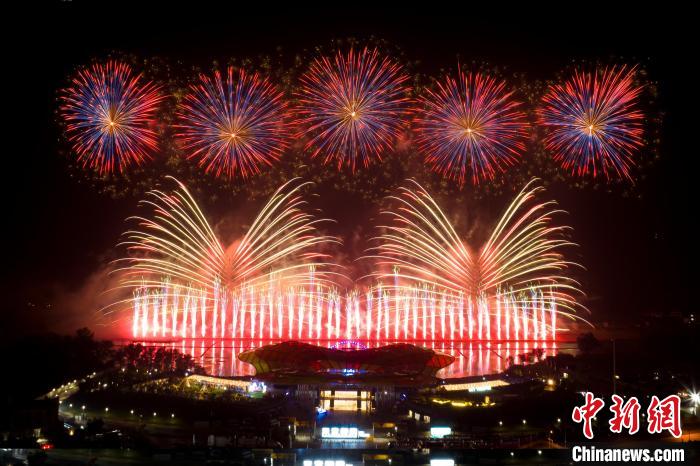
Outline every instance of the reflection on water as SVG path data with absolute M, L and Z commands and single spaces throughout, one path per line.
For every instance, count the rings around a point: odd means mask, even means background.
M 548 342 L 510 342 L 492 343 L 460 342 L 410 342 L 412 344 L 455 356 L 454 363 L 438 372 L 438 376 L 444 378 L 455 378 L 503 372 L 510 364 L 526 362 L 526 354 L 535 360 L 556 354 L 559 351 L 570 349 L 565 344 Z M 184 339 L 176 341 L 158 342 L 150 341 L 138 343 L 148 346 L 172 348 L 184 353 L 191 354 L 195 359 L 210 375 L 221 376 L 233 376 L 256 375 L 253 366 L 237 359 L 241 352 L 271 344 L 279 343 L 279 340 L 195 339 Z M 368 347 L 378 347 L 397 342 L 373 342 L 365 344 Z M 337 342 L 312 342 L 320 346 L 336 347 Z

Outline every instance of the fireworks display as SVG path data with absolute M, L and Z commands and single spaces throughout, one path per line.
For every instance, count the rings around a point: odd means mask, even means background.
M 306 213 L 302 193 L 306 184 L 293 180 L 275 191 L 243 236 L 234 242 L 223 243 L 183 183 L 170 192 L 153 190 L 143 204 L 151 213 L 133 219 L 138 226 L 125 234 L 129 257 L 118 261 L 123 287 L 128 289 L 132 336 L 140 338 L 218 338 L 391 341 L 556 341 L 559 317 L 576 318 L 578 284 L 566 274 L 573 264 L 564 259 L 567 228 L 554 224 L 559 212 L 552 202 L 536 202 L 541 188 L 530 182 L 514 199 L 481 247 L 474 248 L 461 237 L 436 202 L 417 181 L 390 197 L 389 221 L 365 258 L 373 269 L 360 285 L 341 286 L 341 265 L 332 263 L 329 248 L 337 239 L 319 233 L 319 220 Z M 392 150 L 415 109 L 409 98 L 408 77 L 396 62 L 381 56 L 377 48 L 317 57 L 300 79 L 294 109 L 300 134 L 312 155 L 355 171 Z M 529 128 L 524 111 L 505 81 L 483 73 L 458 71 L 422 91 L 414 124 L 418 149 L 435 171 L 462 184 L 489 181 L 522 157 Z M 226 72 L 202 75 L 187 90 L 177 108 L 179 149 L 213 175 L 228 179 L 253 175 L 280 158 L 291 145 L 292 129 L 283 93 L 264 77 L 228 66 Z M 612 67 L 591 73 L 578 72 L 566 83 L 550 86 L 537 117 L 546 130 L 546 146 L 565 168 L 581 175 L 588 173 L 628 177 L 634 150 L 642 146 L 641 113 L 635 108 L 641 89 L 633 84 L 634 69 Z M 62 98 L 61 112 L 83 164 L 107 173 L 144 160 L 155 146 L 154 115 L 162 98 L 157 87 L 134 76 L 128 66 L 114 61 L 82 71 Z
M 344 339 L 376 342 L 391 341 L 468 341 L 489 342 L 512 341 L 555 341 L 558 329 L 558 316 L 568 313 L 560 308 L 557 293 L 534 287 L 520 293 L 508 291 L 474 297 L 461 293 L 455 293 L 420 284 L 412 286 L 402 285 L 376 286 L 343 294 L 334 289 L 314 284 L 314 271 L 310 268 L 304 285 L 286 286 L 272 277 L 263 286 L 246 285 L 234 291 L 227 290 L 215 282 L 204 288 L 185 287 L 166 280 L 136 289 L 132 302 L 131 330 L 134 338 L 174 337 L 179 338 L 221 338 L 274 340 L 335 341 Z
M 520 104 L 512 98 L 512 91 L 508 90 L 504 81 L 479 73 L 465 73 L 460 69 L 456 79 L 449 76 L 433 90 L 428 89 L 420 101 L 420 111 L 416 119 L 417 141 L 429 164 L 438 172 L 463 184 L 469 175 L 475 185 L 481 180 L 490 179 L 517 161 L 524 149 L 524 142 L 528 127 L 524 114 L 519 110 Z
M 171 195 L 156 191 L 146 203 L 154 209 L 155 219 L 138 218 L 140 229 L 126 233 L 133 257 L 126 259 L 124 286 L 132 290 L 132 335 L 137 338 L 166 337 L 197 338 L 253 338 L 268 339 L 400 341 L 555 341 L 558 329 L 557 316 L 574 317 L 576 284 L 562 274 L 568 266 L 560 250 L 569 244 L 559 236 L 565 228 L 551 226 L 552 203 L 530 204 L 539 189 L 528 185 L 509 207 L 480 253 L 475 255 L 459 237 L 437 204 L 422 188 L 404 189 L 397 199 L 399 208 L 389 214 L 395 221 L 379 239 L 379 245 L 372 250 L 377 264 L 376 285 L 343 293 L 333 283 L 334 275 L 319 248 L 335 240 L 316 234 L 315 220 L 302 212 L 298 186 L 293 184 L 280 188 L 264 208 L 242 240 L 226 251 L 218 240 L 192 197 L 182 185 Z
M 199 207 L 184 185 L 178 182 L 172 195 L 159 191 L 151 191 L 150 198 L 142 203 L 153 209 L 153 218 L 134 217 L 140 228 L 126 232 L 126 239 L 123 243 L 132 253 L 131 257 L 124 260 L 127 264 L 123 270 L 127 279 L 124 285 L 143 288 L 162 287 L 162 276 L 188 287 L 206 290 L 209 299 L 215 295 L 213 285 L 234 288 L 244 285 L 254 286 L 261 282 L 268 282 L 272 277 L 291 286 L 302 284 L 310 277 L 308 271 L 323 267 L 323 254 L 314 251 L 315 246 L 334 241 L 329 237 L 315 234 L 318 221 L 301 210 L 304 204 L 299 192 L 305 185 L 294 180 L 280 187 L 266 204 L 243 237 L 226 249 L 216 236 Z M 323 272 L 315 271 L 316 283 Z
M 636 154 L 649 139 L 651 153 L 658 142 L 654 128 L 660 119 L 643 115 L 639 107 L 654 94 L 654 84 L 643 80 L 645 72 L 626 65 L 575 71 L 568 79 L 546 86 L 517 77 L 517 90 L 497 74 L 459 69 L 426 86 L 417 74 L 414 88 L 404 66 L 377 47 L 351 48 L 328 55 L 320 54 L 307 65 L 298 60 L 291 68 L 264 58 L 257 66 L 243 59 L 242 64 L 199 76 L 184 87 L 167 63 L 149 63 L 149 74 L 159 78 L 177 98 L 164 102 L 159 87 L 134 74 L 128 65 L 114 60 L 82 70 L 60 97 L 60 112 L 70 144 L 83 168 L 91 168 L 80 173 L 109 195 L 124 196 L 134 191 L 125 178 L 103 176 L 149 160 L 157 147 L 159 159 L 139 170 L 136 180 L 142 193 L 162 177 L 164 167 L 192 187 L 219 188 L 218 197 L 245 191 L 253 198 L 270 195 L 277 186 L 295 176 L 343 188 L 367 199 L 378 200 L 400 185 L 407 173 L 436 193 L 457 192 L 472 184 L 474 193 L 499 192 L 508 181 L 501 175 L 512 167 L 510 180 L 520 184 L 534 175 L 550 180 L 564 170 L 580 177 L 573 185 L 580 186 L 587 174 L 592 181 L 632 180 L 631 167 L 643 168 L 653 157 L 639 160 Z M 343 166 L 354 172 L 375 163 L 382 168 L 365 171 L 367 178 L 346 176 Z M 266 181 L 258 185 L 240 182 L 266 170 Z M 339 168 L 337 174 L 309 161 L 316 157 Z M 251 68 L 262 69 L 279 80 L 280 86 L 264 76 L 246 71 Z M 426 166 L 455 183 L 445 183 L 422 167 Z M 528 114 L 536 114 L 537 126 L 530 126 Z M 380 182 L 386 189 L 365 189 Z M 156 129 L 159 135 L 170 135 L 157 144 Z M 522 105 L 515 93 L 532 105 Z M 216 186 L 205 172 L 218 178 Z
M 387 58 L 382 58 L 378 51 L 365 48 L 360 53 L 352 49 L 346 54 L 338 52 L 334 59 L 323 57 L 315 59 L 308 70 L 301 78 L 301 87 L 298 93 L 298 122 L 303 129 L 302 135 L 308 137 L 307 149 L 311 149 L 313 156 L 322 156 L 326 162 L 335 161 L 338 167 L 348 166 L 354 171 L 359 166 L 368 166 L 373 158 L 380 158 L 383 152 L 392 150 L 394 142 L 405 125 L 405 117 L 409 114 L 407 76 L 402 71 L 401 66 Z
M 157 136 L 154 130 L 156 122 L 155 118 L 159 102 L 163 99 L 158 86 L 143 80 L 140 75 L 134 74 L 128 64 L 110 61 L 105 64 L 96 64 L 89 68 L 80 71 L 61 97 L 61 116 L 65 122 L 69 139 L 83 166 L 93 169 L 101 173 L 121 172 L 130 165 L 139 164 L 148 159 L 157 146 Z
M 537 301 L 545 296 L 559 307 L 574 312 L 576 305 L 574 294 L 579 292 L 574 281 L 562 273 L 573 264 L 564 260 L 562 249 L 573 244 L 564 239 L 563 235 L 567 227 L 551 225 L 557 212 L 553 202 L 534 203 L 534 198 L 542 188 L 536 186 L 533 179 L 514 199 L 496 225 L 486 243 L 479 250 L 474 250 L 461 239 L 434 199 L 419 185 L 401 189 L 401 194 L 393 198 L 398 205 L 396 209 L 387 212 L 394 222 L 384 227 L 385 231 L 378 239 L 379 245 L 374 248 L 380 267 L 394 271 L 377 273 L 379 277 L 385 279 L 395 277 L 397 287 L 404 288 L 403 282 L 419 283 L 452 300 L 454 296 L 490 301 L 492 296 L 506 296 L 517 302 L 528 302 L 531 298 Z M 497 308 L 502 299 L 496 299 Z
M 219 176 L 232 178 L 239 174 L 244 178 L 260 172 L 262 166 L 269 166 L 280 157 L 282 153 L 289 145 L 290 133 L 286 115 L 287 107 L 281 92 L 266 79 L 254 74 L 248 74 L 242 68 L 236 73 L 230 66 L 224 79 L 219 71 L 215 71 L 213 79 L 201 74 L 199 83 L 191 86 L 188 94 L 184 97 L 179 114 L 181 123 L 177 126 L 183 147 L 205 170 Z
M 580 176 L 591 174 L 595 177 L 601 173 L 608 179 L 618 177 L 631 179 L 630 167 L 634 165 L 634 153 L 643 145 L 642 132 L 643 114 L 637 108 L 641 87 L 634 84 L 635 68 L 622 67 L 601 68 L 591 72 L 578 71 L 565 83 L 552 85 L 543 99 L 543 105 L 539 112 L 540 123 L 549 131 L 544 142 L 548 149 L 567 171 Z

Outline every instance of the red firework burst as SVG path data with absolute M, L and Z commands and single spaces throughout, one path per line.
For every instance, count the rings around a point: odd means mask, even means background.
M 80 71 L 71 84 L 62 94 L 60 112 L 65 122 L 69 139 L 83 166 L 92 168 L 103 174 L 116 171 L 123 172 L 126 167 L 132 164 L 139 164 L 148 159 L 157 146 L 157 137 L 154 128 L 158 105 L 164 97 L 160 92 L 159 87 L 149 82 L 144 82 L 140 75 L 135 75 L 128 64 L 115 61 L 111 61 L 105 64 L 96 64 L 89 68 Z
M 300 136 L 308 137 L 307 149 L 311 149 L 314 157 L 322 155 L 326 163 L 335 159 L 339 169 L 344 165 L 349 166 L 354 172 L 358 164 L 368 166 L 373 158 L 380 158 L 383 152 L 391 150 L 397 137 L 405 126 L 405 117 L 410 114 L 407 82 L 408 76 L 404 74 L 400 65 L 385 57 L 381 57 L 377 49 L 365 49 L 358 53 L 352 49 L 346 54 L 338 52 L 334 59 L 323 57 L 315 59 L 308 70 L 301 78 L 301 89 L 299 93 L 298 123 L 302 129 Z
M 568 81 L 550 86 L 539 110 L 539 121 L 548 130 L 545 141 L 547 148 L 566 170 L 578 176 L 592 174 L 595 178 L 601 171 L 608 180 L 616 176 L 631 179 L 630 167 L 634 165 L 634 154 L 643 145 L 642 112 L 638 110 L 638 97 L 642 89 L 634 83 L 635 68 L 629 69 L 623 66 L 600 69 L 590 72 L 576 71 Z
M 417 142 L 427 161 L 436 171 L 463 184 L 470 172 L 473 184 L 477 184 L 484 179 L 490 179 L 517 161 L 524 150 L 524 142 L 529 125 L 520 109 L 520 103 L 514 100 L 504 81 L 479 73 L 465 73 L 459 70 L 457 77 L 447 76 L 444 81 L 438 82 L 435 90 L 429 90 L 420 98 L 421 110 L 416 118 Z
M 189 157 L 197 159 L 200 166 L 218 176 L 235 177 L 238 172 L 245 178 L 260 171 L 263 165 L 271 166 L 289 145 L 290 133 L 286 112 L 287 106 L 280 91 L 266 79 L 256 74 L 248 74 L 242 69 L 237 73 L 229 66 L 225 80 L 219 71 L 215 72 L 213 79 L 201 74 L 199 83 L 190 87 L 190 92 L 184 98 L 179 114 L 181 122 L 178 126 L 183 147 L 192 151 Z

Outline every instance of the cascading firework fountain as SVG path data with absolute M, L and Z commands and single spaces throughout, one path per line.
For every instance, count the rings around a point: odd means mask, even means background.
M 555 341 L 557 329 L 557 306 L 555 296 L 545 291 L 533 289 L 526 293 L 500 292 L 491 298 L 440 293 L 421 285 L 397 288 L 378 285 L 363 292 L 354 292 L 343 295 L 334 290 L 326 291 L 321 287 L 284 288 L 276 287 L 243 287 L 236 291 L 228 291 L 213 283 L 213 299 L 206 290 L 182 287 L 165 280 L 161 288 L 147 286 L 135 290 L 133 300 L 132 337 L 144 339 L 173 338 L 242 338 L 246 339 L 319 341 L 328 340 L 401 341 Z
M 125 243 L 134 254 L 123 260 L 123 286 L 131 290 L 131 334 L 134 339 L 243 339 L 265 341 L 294 340 L 328 342 L 336 340 L 454 342 L 556 342 L 560 317 L 575 318 L 577 284 L 562 273 L 571 263 L 564 261 L 561 249 L 570 245 L 561 235 L 565 227 L 550 226 L 555 211 L 549 207 L 552 203 L 531 203 L 539 189 L 528 184 L 508 207 L 483 247 L 475 251 L 463 242 L 436 203 L 417 183 L 400 191 L 398 208 L 387 212 L 393 220 L 378 238 L 366 259 L 374 261 L 373 285 L 344 291 L 333 281 L 338 275 L 319 250 L 336 239 L 316 233 L 317 221 L 301 210 L 300 184 L 293 181 L 277 190 L 240 241 L 227 249 L 221 244 L 188 190 L 180 184 L 172 194 L 154 191 L 151 200 L 144 202 L 155 210 L 151 217 L 138 217 L 139 228 L 128 232 Z

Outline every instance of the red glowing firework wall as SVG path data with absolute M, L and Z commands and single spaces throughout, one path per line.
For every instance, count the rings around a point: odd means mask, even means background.
M 313 341 L 351 339 L 369 341 L 555 341 L 557 334 L 557 306 L 555 296 L 539 289 L 525 293 L 498 293 L 492 297 L 475 297 L 442 292 L 422 286 L 408 287 L 373 287 L 364 292 L 342 295 L 311 286 L 299 289 L 278 289 L 274 286 L 262 288 L 248 287 L 236 292 L 228 292 L 215 286 L 213 296 L 205 291 L 165 284 L 161 289 L 145 288 L 136 291 L 133 301 L 132 334 L 133 338 L 237 338 L 279 340 L 293 339 Z

